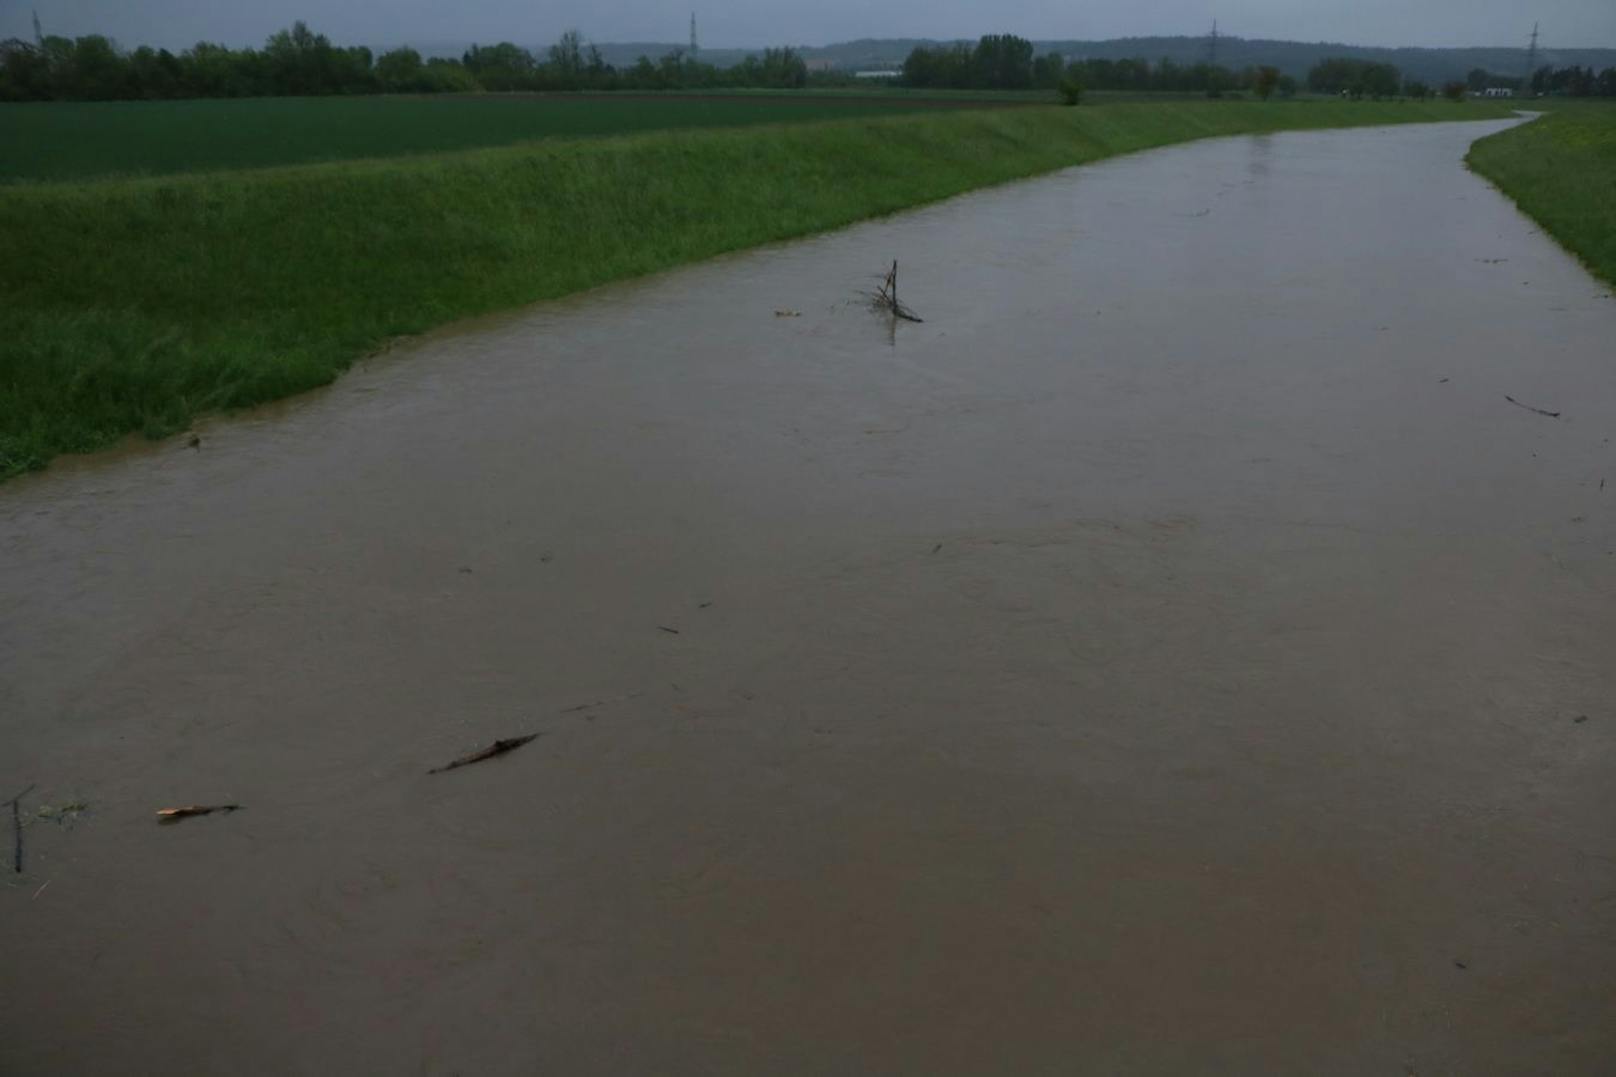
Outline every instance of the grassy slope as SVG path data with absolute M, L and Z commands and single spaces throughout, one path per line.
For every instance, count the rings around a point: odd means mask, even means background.
M 1556 103 L 1544 118 L 1477 142 L 1467 158 L 1473 168 L 1492 181 L 1599 276 L 1616 285 L 1616 102 Z
M 0 182 L 85 179 L 119 174 L 146 175 L 245 168 L 473 149 L 553 137 L 573 138 L 657 130 L 826 120 L 908 111 L 929 107 L 926 99 L 896 94 L 870 101 L 800 93 L 794 95 L 619 97 L 611 99 L 524 95 L 392 96 L 24 104 L 0 104 Z
M 0 266 L 0 476 L 40 465 L 58 452 L 95 449 L 134 429 L 156 435 L 180 429 L 200 412 L 264 401 L 325 383 L 389 337 L 770 241 L 821 231 L 986 185 L 1120 153 L 1214 134 L 1503 115 L 1475 104 L 1202 102 L 1073 109 L 1043 108 L 946 113 L 756 128 L 663 133 L 422 157 L 156 179 L 13 186 L 0 191 L 0 232 L 9 242 Z

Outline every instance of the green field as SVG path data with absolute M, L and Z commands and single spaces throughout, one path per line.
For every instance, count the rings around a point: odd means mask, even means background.
M 1534 122 L 1477 142 L 1467 158 L 1472 168 L 1493 182 L 1604 280 L 1616 284 L 1616 102 L 1546 102 L 1548 114 Z
M 642 131 L 812 121 L 896 113 L 949 105 L 980 104 L 980 96 L 883 92 L 855 95 L 766 92 L 592 97 L 577 95 L 392 96 L 74 103 L 0 104 L 0 181 L 77 179 L 111 175 L 155 175 L 442 152 L 507 145 L 545 139 L 627 134 Z
M 96 449 L 132 431 L 166 435 L 209 411 L 261 402 L 323 384 L 394 336 L 755 245 L 821 231 L 988 185 L 1113 155 L 1202 137 L 1279 130 L 1504 116 L 1505 108 L 1474 104 L 1203 101 L 945 111 L 811 123 L 661 132 L 397 158 L 155 178 L 13 184 L 0 190 L 0 414 L 0 476 L 43 465 L 56 453 Z

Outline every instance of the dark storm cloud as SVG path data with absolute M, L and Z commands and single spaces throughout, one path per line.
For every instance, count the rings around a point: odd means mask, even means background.
M 47 32 L 73 36 L 100 31 L 127 45 L 146 43 L 175 47 L 205 39 L 235 45 L 255 43 L 299 17 L 339 42 L 383 46 L 403 42 L 512 40 L 525 44 L 545 43 L 570 26 L 600 41 L 678 41 L 686 37 L 691 6 L 697 9 L 702 43 L 714 46 L 758 46 L 777 43 L 821 44 L 861 37 L 970 37 L 1003 30 L 1038 39 L 1202 34 L 1216 16 L 1224 32 L 1241 36 L 1378 45 L 1505 45 L 1523 43 L 1533 21 L 1541 21 L 1546 45 L 1616 47 L 1616 0 L 1239 0 L 887 0 L 879 5 L 857 0 L 513 0 L 323 0 L 0 0 L 0 37 L 31 37 L 30 9 L 36 7 Z

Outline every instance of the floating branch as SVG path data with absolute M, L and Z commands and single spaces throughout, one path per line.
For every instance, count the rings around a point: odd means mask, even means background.
M 1506 394 L 1505 399 L 1516 406 L 1543 416 L 1559 419 L 1562 413 L 1557 411 L 1550 411 L 1521 403 L 1510 396 Z
M 902 305 L 898 298 L 897 277 L 898 263 L 894 261 L 890 270 L 884 277 L 882 283 L 874 293 L 869 293 L 873 305 L 876 309 L 885 311 L 896 317 L 913 322 L 920 323 L 924 320 Z
M 235 811 L 242 810 L 243 806 L 238 804 L 224 804 L 222 805 L 191 805 L 179 807 L 161 809 L 156 813 L 160 823 L 173 823 L 189 817 L 206 815 L 216 813 L 230 813 Z
M 540 734 L 533 734 L 517 737 L 497 740 L 488 747 L 454 760 L 446 765 L 429 770 L 428 774 L 436 774 L 483 761 L 512 751 L 534 740 Z

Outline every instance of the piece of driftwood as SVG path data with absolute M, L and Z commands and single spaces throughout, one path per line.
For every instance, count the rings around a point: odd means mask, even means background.
M 160 823 L 173 823 L 189 817 L 206 815 L 216 813 L 230 813 L 238 810 L 242 810 L 243 806 L 238 804 L 224 804 L 220 805 L 191 805 L 161 809 L 156 812 Z
M 1559 419 L 1562 413 L 1557 411 L 1551 411 L 1524 404 L 1516 400 L 1511 396 L 1505 394 L 1505 399 L 1516 406 L 1543 416 Z
M 872 304 L 878 309 L 884 310 L 899 318 L 920 324 L 924 320 L 902 305 L 898 298 L 897 277 L 898 262 L 894 260 L 890 269 L 883 279 L 882 283 L 872 295 Z
M 31 784 L 7 802 L 11 808 L 14 836 L 14 871 L 18 874 L 23 873 L 24 865 L 23 834 L 21 825 L 19 804 L 22 797 L 33 790 L 35 784 Z
M 510 752 L 536 739 L 539 734 L 531 734 L 518 737 L 497 740 L 486 748 L 456 759 L 445 765 L 428 770 L 429 774 L 440 773 L 476 763 Z

